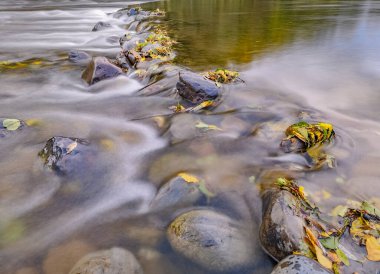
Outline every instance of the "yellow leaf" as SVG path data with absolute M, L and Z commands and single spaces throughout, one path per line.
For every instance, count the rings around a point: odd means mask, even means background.
M 368 255 L 367 258 L 372 261 L 380 261 L 380 244 L 376 238 L 372 236 L 369 236 L 366 241 L 366 247 Z
M 218 130 L 220 131 L 223 130 L 215 125 L 211 125 L 201 122 L 203 121 L 198 121 L 196 125 L 195 126 L 196 128 L 208 130 Z
M 332 262 L 325 256 L 323 254 L 322 250 L 317 246 L 315 246 L 316 254 L 317 259 L 320 264 L 325 267 L 329 269 L 332 269 Z
M 66 154 L 70 154 L 77 146 L 78 144 L 76 141 L 72 143 L 67 146 L 67 150 Z
M 328 199 L 331 198 L 332 195 L 330 195 L 332 194 L 325 190 L 322 190 L 323 197 L 324 199 Z
M 109 151 L 114 149 L 115 145 L 113 141 L 110 139 L 108 139 L 104 138 L 106 139 L 101 139 L 100 142 L 100 144 L 104 149 Z
M 24 122 L 29 126 L 40 126 L 42 124 L 41 120 L 37 119 L 29 119 Z
M 178 176 L 185 180 L 188 183 L 199 183 L 199 179 L 193 175 L 186 173 L 179 173 Z

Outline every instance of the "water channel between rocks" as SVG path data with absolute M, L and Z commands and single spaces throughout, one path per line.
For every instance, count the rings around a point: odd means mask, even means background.
M 320 210 L 330 215 L 340 205 L 366 200 L 380 208 L 380 156 L 379 89 L 380 71 L 380 1 L 335 1 L 171 0 L 154 2 L 89 0 L 35 1 L 20 0 L 0 2 L 0 118 L 18 118 L 30 125 L 17 134 L 0 139 L 0 273 L 32 273 L 61 274 L 68 273 L 77 261 L 88 253 L 117 246 L 126 248 L 134 254 L 146 274 L 177 273 L 270 273 L 276 262 L 263 251 L 258 239 L 262 214 L 261 187 L 272 184 L 277 177 L 294 178 Z M 174 72 L 145 81 L 137 73 L 115 77 L 89 86 L 80 76 L 88 64 L 71 62 L 68 58 L 69 51 L 84 51 L 93 56 L 104 56 L 114 61 L 120 50 L 119 38 L 140 28 L 127 16 L 114 16 L 116 11 L 130 6 L 150 10 L 159 9 L 167 13 L 154 19 L 143 27 L 160 26 L 175 42 Z M 184 212 L 201 212 L 205 210 L 218 222 L 234 219 L 227 225 L 250 232 L 234 235 L 238 240 L 254 243 L 247 266 L 236 270 L 222 271 L 223 266 L 217 265 L 213 272 L 196 259 L 190 260 L 174 251 L 166 230 L 175 217 Z M 224 86 L 220 103 L 210 110 L 197 113 L 173 113 L 172 109 L 180 100 L 175 88 L 178 78 L 177 69 L 199 73 L 224 67 L 238 71 L 243 83 Z M 336 136 L 333 144 L 327 147 L 328 154 L 335 157 L 336 167 L 323 166 L 315 171 L 300 154 L 283 154 L 278 147 L 287 127 L 301 120 L 324 121 L 333 124 Z M 68 154 L 84 140 L 96 145 L 96 155 L 90 154 L 91 169 L 79 162 L 72 167 L 79 176 L 61 176 L 47 169 L 38 154 L 53 135 L 78 138 Z M 179 174 L 192 174 L 202 181 L 201 198 L 194 196 L 192 203 L 177 203 L 168 206 L 157 198 L 158 189 Z M 91 31 L 98 22 L 107 22 L 97 31 Z M 192 218 L 202 226 L 207 226 L 196 214 Z M 242 253 L 238 246 L 231 246 L 236 255 Z

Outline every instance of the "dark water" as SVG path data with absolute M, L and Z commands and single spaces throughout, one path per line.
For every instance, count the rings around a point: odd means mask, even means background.
M 210 114 L 184 114 L 172 116 L 168 108 L 179 101 L 174 92 L 162 91 L 153 96 L 145 96 L 138 92 L 144 84 L 126 77 L 121 77 L 89 87 L 80 78 L 84 67 L 72 64 L 66 59 L 69 50 L 84 50 L 93 55 L 114 58 L 119 50 L 118 38 L 125 34 L 127 22 L 113 18 L 108 14 L 135 2 L 99 1 L 4 1 L 0 3 L 0 62 L 0 117 L 13 117 L 25 120 L 34 126 L 13 138 L 0 139 L 0 273 L 67 273 L 79 258 L 90 251 L 122 245 L 134 253 L 147 273 L 206 273 L 202 269 L 173 253 L 165 239 L 165 228 L 176 208 L 170 208 L 169 212 L 153 212 L 149 205 L 160 185 L 179 172 L 192 172 L 203 178 L 211 191 L 229 199 L 210 199 L 207 204 L 220 210 L 233 208 L 243 212 L 242 222 L 249 224 L 256 236 L 261 215 L 261 204 L 257 186 L 283 174 L 298 178 L 308 194 L 326 212 L 348 201 L 370 200 L 379 206 L 380 125 L 379 121 L 380 81 L 380 3 L 376 1 L 316 1 L 184 0 L 157 2 L 141 5 L 146 9 L 160 8 L 167 11 L 167 16 L 156 23 L 164 26 L 177 42 L 175 64 L 199 71 L 224 67 L 238 70 L 246 84 L 228 88 L 222 104 Z M 335 127 L 338 140 L 326 150 L 337 159 L 337 167 L 310 172 L 301 156 L 279 154 L 278 145 L 286 127 L 301 119 L 330 121 Z M 95 176 L 85 171 L 79 181 L 65 180 L 46 171 L 37 155 L 51 136 L 64 136 L 86 138 L 103 146 L 96 165 L 102 176 Z M 256 245 L 256 254 L 247 273 L 270 273 L 274 262 Z M 99 32 L 90 32 L 97 21 L 110 21 L 113 27 Z M 223 130 L 203 131 L 194 126 L 199 122 L 216 125 Z M 13 66 L 3 65 L 5 61 L 12 62 Z

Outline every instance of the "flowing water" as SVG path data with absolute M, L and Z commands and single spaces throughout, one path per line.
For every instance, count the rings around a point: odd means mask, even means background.
M 175 64 L 199 72 L 220 67 L 238 70 L 245 83 L 231 87 L 226 91 L 222 104 L 210 113 L 172 115 L 169 107 L 177 103 L 179 96 L 166 90 L 149 95 L 139 92 L 145 84 L 124 76 L 102 82 L 90 87 L 80 77 L 85 67 L 68 62 L 67 53 L 71 50 L 83 50 L 94 56 L 114 58 L 119 51 L 119 38 L 126 33 L 126 22 L 109 14 L 139 2 L 90 0 L 36 1 L 19 0 L 0 2 L 0 62 L 0 117 L 23 119 L 33 126 L 11 138 L 0 139 L 0 273 L 67 273 L 79 257 L 91 251 L 123 245 L 134 253 L 147 273 L 206 273 L 202 269 L 174 253 L 165 240 L 165 229 L 174 211 L 181 208 L 170 208 L 169 212 L 158 212 L 148 207 L 159 187 L 178 172 L 192 172 L 203 178 L 209 190 L 228 199 L 209 198 L 205 203 L 217 209 L 242 213 L 242 221 L 250 223 L 253 235 L 257 235 L 261 216 L 261 204 L 257 186 L 280 176 L 291 176 L 298 179 L 312 199 L 326 212 L 350 200 L 369 200 L 380 206 L 380 169 L 380 125 L 379 121 L 380 81 L 380 1 L 353 1 L 181 0 L 141 3 L 142 8 L 150 10 L 159 7 L 167 12 L 160 22 L 177 42 Z M 279 143 L 287 126 L 302 119 L 331 122 L 335 128 L 337 140 L 325 150 L 336 158 L 336 167 L 312 171 L 303 157 L 279 152 Z M 45 169 L 38 153 L 52 135 L 84 138 L 101 145 L 95 164 L 96 174 L 84 169 L 80 178 L 69 180 L 53 174 Z M 248 273 L 270 273 L 274 263 L 257 245 Z M 92 28 L 98 21 L 109 21 L 113 27 L 92 33 Z M 219 126 L 220 130 L 203 130 L 195 126 L 200 122 Z

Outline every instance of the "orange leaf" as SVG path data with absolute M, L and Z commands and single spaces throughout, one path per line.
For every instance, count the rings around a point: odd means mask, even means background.
M 315 246 L 316 254 L 317 259 L 320 264 L 325 267 L 329 269 L 332 269 L 332 262 L 325 256 L 323 254 L 322 250 L 317 246 Z

